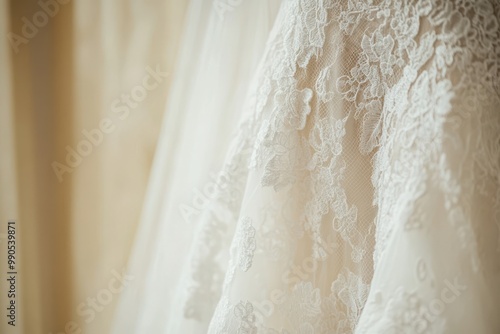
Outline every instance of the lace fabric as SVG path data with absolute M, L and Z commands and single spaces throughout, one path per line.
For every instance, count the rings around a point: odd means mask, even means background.
M 199 322 L 210 333 L 308 334 L 317 333 L 500 333 L 500 191 L 500 2 L 493 0 L 401 0 L 284 0 L 281 4 L 256 76 L 243 109 L 241 121 L 218 179 L 215 196 L 201 216 L 183 285 L 181 302 L 185 322 Z M 169 327 L 169 333 L 184 333 L 182 320 Z

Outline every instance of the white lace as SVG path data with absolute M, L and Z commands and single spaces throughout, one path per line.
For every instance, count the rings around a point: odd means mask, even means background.
M 463 300 L 478 333 L 497 333 L 500 323 L 491 313 L 500 312 L 499 276 L 500 270 L 500 2 L 493 0 L 284 0 L 271 35 L 255 86 L 245 107 L 245 114 L 226 160 L 216 197 L 203 216 L 189 277 L 191 288 L 183 306 L 185 317 L 209 324 L 209 333 L 472 333 L 458 314 Z M 457 291 L 451 304 L 443 300 L 444 290 Z M 472 305 L 483 305 L 475 311 Z

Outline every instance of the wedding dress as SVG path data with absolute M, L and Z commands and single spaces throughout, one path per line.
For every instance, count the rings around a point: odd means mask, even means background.
M 357 333 L 500 333 L 500 2 L 496 0 L 296 0 L 269 1 L 199 0 L 191 2 L 176 84 L 171 96 L 136 243 L 128 268 L 135 280 L 124 292 L 115 318 L 114 333 L 263 333 L 268 334 Z

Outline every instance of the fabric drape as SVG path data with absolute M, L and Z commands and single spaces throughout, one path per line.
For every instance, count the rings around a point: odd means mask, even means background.
M 283 0 L 271 16 L 266 2 L 215 2 L 204 30 L 206 5 L 193 1 L 186 20 L 206 33 L 183 37 L 185 51 L 203 45 L 199 54 L 180 57 L 191 65 L 182 69 L 168 110 L 183 117 L 165 119 L 142 221 L 130 268 L 143 282 L 120 302 L 114 333 L 381 333 L 498 333 L 500 324 L 496 316 L 500 308 L 500 228 L 500 162 L 499 129 L 500 7 L 497 1 L 326 1 Z M 267 33 L 256 58 L 234 45 L 233 35 L 244 34 L 248 28 Z M 252 79 L 234 74 L 233 59 L 238 59 L 242 68 L 255 59 Z M 237 129 L 228 140 L 224 127 L 231 125 L 237 114 Z M 242 87 L 245 93 L 238 95 L 226 87 Z M 217 61 L 224 61 L 224 72 L 210 72 L 222 68 Z M 246 26 L 248 16 L 252 18 L 252 29 Z M 221 21 L 219 7 L 223 3 L 224 13 Z M 210 181 L 211 167 L 217 170 Z M 192 189 L 191 200 L 185 193 Z M 202 131 L 196 121 L 204 123 Z

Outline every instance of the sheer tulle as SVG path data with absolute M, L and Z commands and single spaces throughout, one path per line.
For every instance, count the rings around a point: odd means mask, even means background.
M 242 110 L 242 105 L 263 51 L 280 2 L 267 0 L 247 1 L 229 6 L 227 1 L 222 1 L 217 8 L 211 1 L 195 0 L 190 2 L 178 65 L 174 74 L 174 81 L 164 121 L 139 228 L 127 271 L 135 279 L 122 293 L 114 320 L 113 333 L 187 333 L 206 332 L 207 322 L 197 322 L 183 316 L 184 309 L 179 300 L 186 287 L 182 273 L 190 267 L 190 252 L 199 228 L 198 218 L 206 200 L 206 188 L 214 185 L 214 177 L 221 167 Z
M 198 24 L 188 32 L 179 77 L 168 112 L 140 232 L 130 268 L 140 281 L 122 299 L 116 322 L 117 333 L 381 333 L 500 333 L 500 252 L 500 116 L 499 111 L 500 31 L 500 5 L 495 1 L 324 1 L 288 0 L 275 7 L 264 1 L 226 2 L 222 22 L 219 0 L 206 21 L 200 19 L 209 9 L 195 0 L 188 23 Z M 203 178 L 213 167 L 221 169 L 203 195 Z M 195 35 L 198 28 L 205 32 L 203 43 Z M 230 136 L 230 130 L 238 119 L 237 132 Z M 197 218 L 195 223 L 186 222 L 185 217 Z

